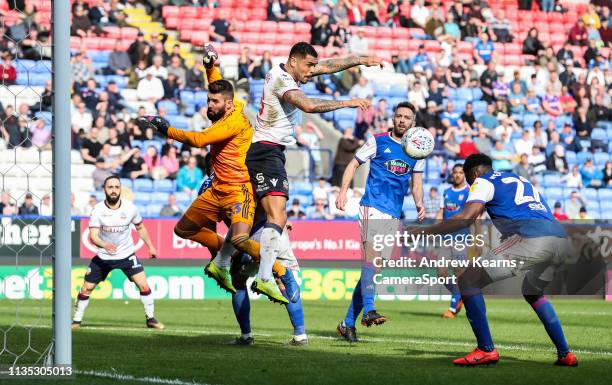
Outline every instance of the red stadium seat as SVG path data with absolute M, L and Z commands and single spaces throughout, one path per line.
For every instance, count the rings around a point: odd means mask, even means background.
M 122 39 L 128 39 L 135 40 L 139 31 L 137 28 L 129 27 L 123 27 L 121 30 L 121 35 Z
M 392 31 L 392 36 L 397 39 L 397 38 L 408 39 L 410 38 L 410 33 L 408 29 L 400 27 L 396 28 L 395 27 Z
M 512 55 L 516 56 L 521 54 L 522 52 L 522 45 L 519 43 L 509 43 L 505 45 L 504 49 L 505 55 Z
M 177 6 L 164 6 L 162 9 L 162 14 L 163 18 L 172 17 L 177 17 L 181 16 L 180 8 Z
M 221 8 L 233 8 L 234 6 L 234 0 L 218 0 L 218 7 Z
M 247 32 L 257 32 L 261 31 L 262 22 L 259 20 L 248 20 L 244 22 L 244 26 L 243 30 Z
M 103 30 L 107 37 L 116 39 L 121 37 L 121 29 L 120 27 L 112 26 L 107 26 L 103 28 Z
M 274 44 L 277 42 L 277 38 L 278 36 L 276 32 L 272 32 L 274 33 L 264 33 L 260 34 L 260 42 L 264 44 Z
M 409 47 L 408 40 L 404 39 L 394 39 L 393 42 L 394 48 L 399 51 L 404 51 L 409 49 Z
M 310 24 L 306 23 L 296 23 L 295 26 L 295 32 L 305 32 L 310 33 L 311 28 Z
M 193 32 L 193 30 L 183 29 L 181 29 L 179 35 L 179 39 L 180 41 L 189 42 L 191 41 L 191 37 Z
M 278 27 L 277 22 L 273 21 L 263 21 L 261 25 L 261 31 L 264 33 L 276 33 Z
M 194 19 L 181 19 L 180 23 L 178 24 L 178 28 L 176 28 L 180 31 L 185 30 L 194 30 L 195 28 L 195 24 L 196 20 Z
M 389 27 L 378 27 L 378 30 L 376 36 L 380 38 L 388 38 L 392 37 L 393 33 L 393 29 Z
M 375 46 L 377 49 L 384 50 L 389 50 L 394 49 L 394 41 L 390 39 L 386 39 L 380 38 L 382 39 L 370 40 L 371 46 Z
M 181 6 L 180 8 L 180 12 L 179 14 L 181 18 L 188 19 L 194 19 L 198 17 L 198 8 L 190 6 Z
M 77 36 L 71 36 L 70 41 L 70 47 L 71 49 L 76 50 L 80 48 L 81 44 L 81 38 Z
M 113 50 L 114 48 L 115 43 L 117 39 L 113 38 L 98 38 L 99 42 L 98 46 L 100 50 Z
M 378 37 L 378 27 L 368 26 L 364 26 L 366 27 L 361 27 L 362 31 L 363 29 L 365 33 L 365 37 L 370 37 L 374 38 Z
M 180 19 L 177 17 L 169 17 L 165 19 L 165 27 L 169 29 L 178 29 L 178 28 L 180 24 Z
M 234 20 L 236 21 L 232 21 L 232 25 L 236 28 L 236 30 L 240 31 L 244 31 L 245 29 L 245 22 L 243 21 Z M 209 22 L 209 25 L 212 21 L 212 18 Z
M 474 46 L 472 43 L 464 41 L 461 41 L 457 42 L 457 47 L 459 52 L 468 53 L 472 53 L 474 48 Z
M 300 35 L 288 34 L 283 34 L 279 33 L 277 39 L 278 43 L 281 44 L 288 45 L 292 45 L 299 41 L 301 40 L 295 36 L 300 37 L 302 37 Z
M 191 43 L 198 46 L 202 46 L 210 41 L 208 33 L 204 31 L 194 31 L 191 36 Z
M 409 51 L 414 52 L 416 52 L 418 49 L 419 45 L 423 43 L 423 41 L 414 39 L 410 39 L 412 40 L 408 40 L 408 47 Z
M 99 40 L 101 40 L 97 37 L 90 37 L 92 38 L 87 37 L 89 38 L 84 38 L 83 37 L 82 42 L 84 42 L 88 50 L 98 50 L 99 48 Z
M 286 34 L 293 33 L 295 30 L 295 23 L 289 22 L 281 22 L 277 23 L 277 28 L 278 32 L 282 34 Z
M 239 55 L 241 51 L 240 49 L 240 45 L 237 43 L 224 43 L 218 45 L 221 54 L 230 55 Z
M 261 9 L 261 8 L 256 8 L 258 9 L 253 9 L 248 12 L 247 11 L 243 12 L 245 16 L 244 20 L 253 19 L 265 20 L 267 17 L 267 11 L 265 8 Z
M 194 30 L 203 31 L 207 31 L 207 33 L 210 29 L 210 26 L 213 20 L 209 19 L 201 18 L 196 20 L 192 20 L 193 22 L 193 28 Z
M 256 32 L 244 32 L 240 38 L 240 42 L 244 44 L 250 45 L 259 43 L 260 41 L 261 34 L 260 34 Z
M 424 42 L 425 46 L 425 50 L 429 53 L 434 52 L 439 52 L 441 49 L 439 41 L 433 40 L 425 40 Z
M 195 8 L 197 11 L 197 17 L 199 18 L 203 18 L 212 19 L 216 16 L 215 9 L 213 8 L 203 7 L 199 7 L 201 8 Z

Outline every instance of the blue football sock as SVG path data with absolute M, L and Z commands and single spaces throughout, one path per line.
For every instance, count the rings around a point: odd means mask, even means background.
M 294 329 L 294 335 L 298 335 L 305 334 L 305 327 L 304 316 L 301 298 L 299 296 L 298 299 L 295 303 L 289 302 L 286 307 L 289 317 Z
M 375 298 L 375 291 L 374 276 L 376 273 L 376 268 L 370 263 L 363 263 L 361 271 L 361 290 L 363 301 L 363 313 L 366 314 L 371 311 L 375 310 L 374 304 Z
M 232 304 L 235 315 L 240 327 L 242 334 L 246 334 L 251 333 L 250 316 L 250 302 L 248 292 L 245 287 L 244 289 L 237 289 L 236 294 L 232 295 Z
M 556 346 L 559 357 L 564 357 L 570 350 L 562 329 L 561 324 L 557 316 L 551 303 L 543 296 L 525 296 L 526 299 L 530 304 L 543 324 L 547 333 L 552 341 Z
M 484 351 L 489 352 L 493 350 L 494 346 L 486 315 L 486 308 L 483 295 L 480 293 L 475 294 L 463 295 L 462 299 L 466 310 L 466 314 L 477 340 L 478 348 Z
M 353 295 L 343 324 L 347 327 L 355 327 L 355 322 L 361 311 L 363 307 L 363 300 L 361 290 L 361 280 L 359 280 L 356 285 L 354 289 Z
M 458 305 L 461 299 L 461 294 L 458 285 L 449 283 L 445 285 L 451 294 L 450 309 L 454 312 L 456 312 L 457 308 Z

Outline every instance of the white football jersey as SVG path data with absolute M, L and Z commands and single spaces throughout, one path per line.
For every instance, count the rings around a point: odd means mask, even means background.
M 115 245 L 117 249 L 116 253 L 110 255 L 104 248 L 98 248 L 98 256 L 104 260 L 118 260 L 126 258 L 135 253 L 135 246 L 131 234 L 132 230 L 132 226 L 142 222 L 142 218 L 137 208 L 131 201 L 121 200 L 118 209 L 112 209 L 107 206 L 105 201 L 96 204 L 92 212 L 89 223 L 90 228 L 100 228 L 100 237 L 104 242 L 108 242 Z
M 253 142 L 267 141 L 283 145 L 290 145 L 295 144 L 295 128 L 299 114 L 299 109 L 292 105 L 283 101 L 283 96 L 286 92 L 294 90 L 299 90 L 299 84 L 283 69 L 285 64 L 280 64 L 272 68 L 266 76 L 259 110 L 256 121 Z

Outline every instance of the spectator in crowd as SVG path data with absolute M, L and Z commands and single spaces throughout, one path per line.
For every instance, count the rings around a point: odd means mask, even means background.
M 50 143 L 51 139 L 51 126 L 46 126 L 44 119 L 38 119 L 30 125 L 30 140 L 32 144 L 42 150 L 50 149 L 51 145 Z
M 534 88 L 530 88 L 527 90 L 526 99 L 526 106 L 525 104 L 526 111 L 531 113 L 538 114 L 545 112 L 542 108 L 541 102 L 539 97 L 535 94 L 535 92 Z
M 510 43 L 513 41 L 513 37 L 511 27 L 511 22 L 506 18 L 506 14 L 503 9 L 499 9 L 498 14 L 489 24 L 490 29 L 492 30 L 493 34 L 492 38 L 497 42 L 502 43 Z
M 176 195 L 172 193 L 168 195 L 168 200 L 166 204 L 162 208 L 159 215 L 162 217 L 177 217 L 181 216 L 183 212 L 182 208 L 178 206 L 177 202 Z
M 426 101 L 429 96 L 427 89 L 419 82 L 415 81 L 412 85 L 408 94 L 408 101 L 414 105 L 417 109 L 422 110 L 426 108 Z
M 96 127 L 92 127 L 89 131 L 87 137 L 84 141 L 81 146 L 81 154 L 85 164 L 96 164 L 96 159 L 99 155 L 102 149 L 103 145 L 99 140 L 98 136 L 99 134 L 99 129 Z
M 162 80 L 163 80 L 167 79 L 168 75 L 168 71 L 166 67 L 164 67 L 164 64 L 162 55 L 154 55 L 152 58 L 152 65 L 147 68 L 147 72 L 151 72 L 154 76 Z
M 435 219 L 438 212 L 443 203 L 443 198 L 438 192 L 438 187 L 432 186 L 429 191 L 428 195 L 424 198 L 425 214 L 426 219 Z
M 105 71 L 107 74 L 126 75 L 129 70 L 132 66 L 132 63 L 128 54 L 122 47 L 121 41 L 117 40 L 115 43 L 113 51 L 110 54 L 108 60 L 108 66 Z
M 578 192 L 574 190 L 570 194 L 570 200 L 566 204 L 566 213 L 570 219 L 578 219 L 580 210 L 582 207 L 586 206 L 586 201 L 582 198 Z
M 186 82 L 186 71 L 182 64 L 180 56 L 172 56 L 170 59 L 170 64 L 167 68 L 168 75 L 172 74 L 176 76 L 179 85 L 184 85 Z
M 201 169 L 197 167 L 197 161 L 194 156 L 190 156 L 188 162 L 185 166 L 181 167 L 177 175 L 177 187 L 178 191 L 182 191 L 187 193 L 191 195 L 197 193 L 201 183 L 203 177 L 203 173 Z
M 328 46 L 328 45 L 333 34 L 332 28 L 330 23 L 328 14 L 322 14 L 314 23 L 311 28 L 311 44 L 314 45 L 324 46 Z
M 483 31 L 480 35 L 480 38 L 475 45 L 474 52 L 475 61 L 479 64 L 488 64 L 491 60 L 495 49 L 494 44 L 489 38 L 489 34 Z
M 225 8 L 220 8 L 218 13 L 218 17 L 212 21 L 209 30 L 209 34 L 210 38 L 214 41 L 221 42 L 235 42 L 237 41 L 231 33 L 235 28 L 228 20 L 228 10 Z
M 444 34 L 448 36 L 449 36 L 456 41 L 460 40 L 461 38 L 461 32 L 459 26 L 456 21 L 453 13 L 449 12 L 446 16 L 446 21 L 444 24 Z
M 326 203 L 327 203 L 328 196 L 330 188 L 325 179 L 326 178 L 320 177 L 318 180 L 318 184 L 313 187 L 313 199 L 314 201 L 319 200 L 323 200 L 325 204 Z
M 389 112 L 387 100 L 384 98 L 379 99 L 377 107 L 374 114 L 374 119 L 373 124 L 375 133 L 386 132 L 390 128 L 392 116 L 390 112 Z
M 431 15 L 427 21 L 424 29 L 426 34 L 433 39 L 440 39 L 444 34 L 444 20 L 441 13 L 439 9 L 434 9 L 431 13 Z
M 71 207 L 70 208 L 71 216 L 74 217 L 78 217 L 82 216 L 82 211 L 76 206 L 75 205 L 75 201 L 76 199 L 74 193 L 71 193 L 70 196 L 70 203 Z
M 292 201 L 291 208 L 288 210 L 287 215 L 288 219 L 302 219 L 306 217 L 306 214 L 301 208 L 299 199 L 293 199 Z
M 14 107 L 11 105 L 7 105 L 4 110 L 4 114 L 2 116 L 0 129 L 9 149 L 12 148 L 18 147 L 23 144 L 28 134 L 25 119 L 18 118 L 14 111 Z M 21 120 L 22 124 L 19 124 Z
M 340 186 L 342 181 L 342 177 L 347 166 L 354 157 L 357 150 L 363 143 L 363 140 L 356 139 L 353 135 L 353 130 L 349 128 L 344 129 L 343 137 L 339 140 L 334 159 L 332 178 L 332 186 Z M 351 182 L 351 188 L 352 186 L 352 180 Z
M 71 36 L 77 36 L 83 38 L 92 36 L 94 28 L 89 17 L 81 6 L 77 6 L 74 10 L 72 17 L 71 30 Z
M 588 43 L 588 32 L 584 22 L 582 19 L 578 19 L 575 25 L 570 29 L 568 38 L 568 42 L 572 45 L 586 46 Z
M 557 220 L 560 221 L 565 221 L 569 220 L 569 216 L 563 212 L 561 202 L 556 201 L 554 205 L 553 217 Z
M 583 165 L 580 170 L 580 172 L 584 186 L 587 187 L 597 188 L 602 187 L 603 183 L 603 174 L 601 170 L 595 167 L 591 158 L 588 158 Z
M 419 72 L 423 73 L 428 70 L 433 70 L 434 66 L 425 50 L 424 44 L 420 44 L 417 51 L 416 55 L 411 59 L 411 67 L 414 73 Z
M 480 82 L 483 94 L 482 99 L 489 103 L 496 101 L 493 92 L 493 85 L 497 80 L 497 72 L 495 66 L 495 62 L 492 60 L 487 63 L 487 67 L 485 71 L 483 71 L 480 77 Z
M 179 78 L 173 73 L 171 73 L 166 80 L 162 80 L 163 90 L 164 88 L 164 95 L 162 99 L 172 101 L 178 103 L 179 101 L 179 91 L 183 88 L 183 84 Z
M 309 214 L 309 219 L 318 220 L 333 220 L 334 216 L 330 213 L 327 207 L 326 200 L 320 199 L 316 199 L 314 206 L 314 211 Z
M 339 48 L 343 48 L 347 45 L 349 41 L 350 33 L 348 22 L 349 21 L 341 20 L 336 24 L 332 25 L 333 32 L 331 38 L 331 46 Z
M 132 149 L 131 155 L 123 165 L 121 172 L 121 177 L 128 178 L 133 180 L 141 178 L 147 178 L 149 174 L 148 168 L 145 162 L 141 156 L 141 149 L 137 146 Z
M 576 114 L 573 119 L 573 124 L 576 132 L 576 136 L 581 139 L 586 139 L 586 140 L 590 139 L 591 133 L 593 129 L 591 123 L 587 117 L 587 108 L 583 107 L 579 107 Z
M 18 213 L 18 208 L 17 210 L 16 205 L 10 195 L 7 191 L 3 191 L 0 195 L 0 215 L 14 215 Z
M 410 16 L 412 23 L 417 27 L 424 29 L 428 20 L 430 16 L 430 11 L 425 5 L 425 0 L 416 0 L 414 4 L 411 9 Z
M 322 174 L 322 169 L 323 165 L 321 161 L 320 142 L 324 137 L 324 136 L 320 129 L 312 122 L 307 122 L 303 130 L 298 126 L 296 130 L 297 140 L 302 146 L 309 150 L 310 157 L 309 157 L 312 162 L 310 165 L 316 176 Z
M 502 140 L 498 140 L 495 142 L 495 146 L 493 150 L 491 150 L 491 157 L 493 161 L 493 169 L 500 171 L 511 171 L 513 167 L 512 162 L 514 158 L 511 152 L 507 150 Z
M 543 54 L 543 52 L 546 48 L 544 44 L 540 41 L 539 36 L 539 31 L 534 27 L 529 30 L 527 37 L 523 43 L 523 54 L 536 56 L 537 57 Z
M 74 83 L 74 89 L 79 90 L 84 85 L 87 80 L 94 77 L 95 69 L 92 64 L 91 59 L 83 57 L 83 54 L 79 51 L 77 51 L 71 60 L 71 72 L 72 80 Z
M 478 136 L 474 140 L 478 152 L 490 155 L 491 151 L 493 147 L 491 140 L 489 136 L 486 128 L 480 127 L 478 130 Z
M 461 120 L 461 114 L 457 111 L 455 111 L 453 102 L 449 100 L 446 105 L 446 109 L 441 113 L 440 118 L 443 125 L 447 129 L 451 127 L 458 128 L 460 124 Z
M 153 179 L 156 180 L 164 179 L 168 176 L 165 169 L 162 165 L 162 157 L 158 153 L 156 146 L 149 146 L 146 151 L 146 154 L 142 157 L 147 167 L 149 173 L 148 176 Z
M 602 171 L 603 177 L 603 185 L 608 187 L 609 189 L 612 185 L 612 161 L 608 161 Z
M 358 83 L 353 86 L 349 92 L 349 96 L 353 98 L 360 98 L 364 99 L 373 97 L 375 93 L 373 87 L 367 79 L 363 76 L 361 76 L 358 81 Z
M 541 151 L 540 147 L 534 146 L 531 151 L 531 153 L 529 156 L 529 163 L 533 166 L 533 170 L 535 174 L 543 174 L 546 170 L 546 154 Z
M 565 175 L 568 171 L 568 164 L 565 155 L 565 150 L 563 146 L 557 143 L 554 148 L 554 152 L 548 157 L 547 162 L 547 170 L 557 172 Z
M 546 88 L 546 93 L 542 100 L 542 106 L 543 110 L 547 113 L 553 118 L 555 118 L 563 113 L 562 107 L 558 93 L 554 92 L 553 87 L 550 83 Z
M 375 26 L 379 26 L 383 24 L 380 18 L 382 8 L 385 9 L 385 3 L 380 0 L 368 0 L 362 3 L 362 9 L 365 17 L 365 21 L 366 25 Z
M 284 21 L 288 20 L 288 9 L 286 1 L 282 0 L 271 0 L 268 2 L 267 13 L 267 19 L 274 21 Z
M 562 92 L 559 98 L 562 110 L 567 114 L 573 114 L 576 110 L 577 105 L 576 101 L 570 93 L 568 88 L 565 84 L 562 88 Z
M 94 188 L 99 190 L 102 186 L 105 179 L 113 174 L 112 168 L 113 169 L 115 165 L 110 163 L 107 163 L 104 157 L 100 156 L 96 158 L 95 167 L 92 175 L 94 183 Z
M 408 74 L 412 71 L 411 62 L 408 53 L 409 52 L 405 50 L 401 50 L 398 55 L 397 59 L 394 63 L 394 67 L 396 72 L 399 73 Z
M 486 113 L 480 116 L 477 120 L 479 124 L 483 127 L 488 130 L 492 130 L 498 127 L 500 123 L 495 113 L 495 105 L 492 103 L 487 104 L 487 109 Z
M 39 211 L 38 207 L 34 204 L 32 194 L 28 192 L 27 194 L 26 192 L 25 198 L 23 204 L 19 207 L 19 211 L 18 213 L 19 215 L 26 216 L 39 215 Z
M 193 116 L 191 120 L 191 131 L 198 132 L 202 131 L 206 128 L 210 127 L 211 123 L 207 116 L 207 105 L 202 105 L 199 109 Z
M 153 71 L 150 69 L 148 69 L 145 77 L 138 82 L 137 91 L 137 95 L 139 100 L 148 101 L 155 104 L 158 100 L 162 99 L 165 93 L 164 87 L 162 82 L 159 78 L 155 77 Z
M 177 148 L 173 145 L 166 147 L 164 156 L 162 157 L 161 164 L 165 171 L 167 178 L 171 179 L 175 179 L 179 170 L 179 162 L 177 154 Z
M 522 153 L 520 156 L 520 162 L 514 167 L 513 172 L 522 177 L 528 180 L 532 180 L 534 174 L 534 170 L 533 166 L 529 161 L 529 157 L 527 153 Z
M 130 58 L 131 63 L 135 64 L 140 62 L 141 60 L 145 59 L 151 50 L 151 46 L 144 39 L 144 34 L 142 31 L 138 31 L 135 42 L 132 42 L 128 48 L 127 52 Z
M 516 140 L 514 143 L 514 150 L 516 154 L 531 154 L 534 143 L 528 130 L 524 130 L 520 139 Z
M 246 46 L 242 48 L 240 56 L 238 60 L 238 79 L 249 79 L 252 77 L 252 73 L 255 65 L 255 63 L 251 58 L 249 54 L 250 49 Z
M 417 111 L 417 125 L 427 128 L 434 128 L 437 132 L 437 130 L 442 131 L 443 126 L 441 121 L 438 116 L 437 109 L 437 105 L 435 101 L 427 101 L 427 109 L 424 111 Z
M 359 29 L 356 34 L 351 36 L 349 40 L 349 52 L 358 55 L 366 55 L 369 51 L 368 44 L 368 40 L 364 37 L 365 33 L 362 29 Z
M 456 153 L 457 157 L 461 159 L 466 159 L 469 155 L 478 153 L 479 152 L 474 141 L 472 139 L 472 135 L 466 131 L 463 136 L 463 140 L 459 143 L 458 147 L 458 151 Z
M 527 103 L 527 96 L 523 93 L 522 88 L 520 83 L 516 82 L 512 84 L 512 89 L 508 96 L 508 101 L 510 104 L 510 111 L 514 114 L 521 115 L 525 112 Z
M 271 52 L 267 50 L 263 52 L 262 57 L 256 62 L 256 66 L 253 69 L 252 73 L 252 77 L 256 79 L 263 79 L 272 67 L 273 66 Z
M 82 214 L 87 217 L 91 216 L 91 214 L 94 208 L 97 204 L 98 203 L 97 198 L 95 194 L 91 194 L 89 197 L 87 204 L 85 205 L 82 211 Z
M 578 218 L 575 218 L 578 220 L 583 222 L 584 224 L 584 221 L 588 221 L 590 222 L 594 219 L 593 218 L 589 213 L 588 215 L 587 208 L 584 206 L 582 206 L 579 211 Z
M 205 89 L 205 79 L 204 68 L 201 60 L 199 57 L 195 59 L 193 66 L 186 72 L 186 77 L 185 88 L 188 89 L 197 91 Z
M 17 72 L 12 62 L 12 57 L 10 53 L 8 53 L 3 55 L 4 63 L 0 65 L 0 75 L 2 79 L 2 84 L 7 85 L 15 85 L 17 77 Z

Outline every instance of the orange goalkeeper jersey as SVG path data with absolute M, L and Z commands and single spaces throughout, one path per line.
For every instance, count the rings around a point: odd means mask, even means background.
M 189 132 L 170 127 L 168 131 L 168 137 L 191 146 L 202 148 L 210 144 L 212 164 L 215 176 L 212 184 L 228 184 L 235 185 L 251 183 L 245 161 L 247 152 L 252 142 L 253 130 L 248 119 L 244 113 L 245 103 L 238 99 L 234 99 L 234 109 L 230 115 L 216 122 L 210 127 L 205 129 L 201 132 Z M 209 83 L 222 79 L 218 69 L 214 68 L 207 71 Z

